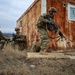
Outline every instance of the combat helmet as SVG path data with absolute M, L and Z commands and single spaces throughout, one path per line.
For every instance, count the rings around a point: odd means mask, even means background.
M 55 12 L 56 14 L 57 10 L 55 7 L 51 7 L 49 10 L 49 12 Z
M 15 31 L 19 30 L 21 29 L 17 27 L 16 26 Z

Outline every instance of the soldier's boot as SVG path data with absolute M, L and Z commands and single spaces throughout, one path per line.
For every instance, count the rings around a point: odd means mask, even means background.
M 36 52 L 40 52 L 41 48 L 39 47 L 37 47 Z
M 35 45 L 34 48 L 34 52 L 40 52 L 41 48 L 40 46 Z

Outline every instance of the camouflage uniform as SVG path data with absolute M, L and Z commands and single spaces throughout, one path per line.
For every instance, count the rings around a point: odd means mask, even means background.
M 52 31 L 51 27 L 52 29 L 51 25 L 52 27 L 52 21 L 53 21 L 49 14 L 44 13 L 44 14 L 40 16 L 38 21 L 36 25 L 37 27 L 38 32 L 41 39 L 40 43 L 39 41 L 37 45 L 39 44 L 39 47 L 40 45 L 42 50 L 46 50 L 46 48 L 49 42 L 50 38 L 48 34 L 47 30 Z M 57 13 L 56 12 L 57 10 L 53 7 L 49 9 L 50 14 L 53 15 L 53 12 Z M 53 27 L 56 27 L 54 28 L 58 30 L 59 29 L 55 26 Z M 56 32 L 57 32 L 57 31 L 56 30 Z
M 19 37 L 16 39 L 16 43 L 17 42 L 19 46 L 19 50 L 23 50 L 27 48 L 26 37 L 20 34 L 15 36 Z
M 40 16 L 38 21 L 36 25 L 37 27 L 37 28 L 41 41 L 40 41 L 36 44 L 42 47 L 42 51 L 43 49 L 44 51 L 47 46 L 49 42 L 50 38 L 49 36 L 46 28 L 49 28 L 49 24 L 48 26 L 47 22 L 50 21 L 50 18 L 48 14 L 44 14 Z
M 48 30 L 51 31 L 53 31 L 55 33 L 59 32 L 58 33 L 62 38 L 63 34 L 59 31 L 59 28 L 55 23 L 53 20 L 54 16 L 54 14 L 52 14 L 57 12 L 57 10 L 53 7 L 49 9 L 49 14 L 47 14 L 45 13 L 40 16 L 36 25 L 37 26 L 37 30 L 39 34 L 41 41 L 40 40 L 37 44 L 38 48 L 40 45 L 41 49 L 42 50 L 46 50 L 46 48 L 49 42 L 50 38 L 50 36 L 48 34 Z
M 18 49 L 21 50 L 27 49 L 27 47 L 26 36 L 24 36 L 20 33 L 18 34 L 13 34 L 13 38 L 14 44 L 13 45 L 15 46 L 13 46 L 15 49 L 16 45 L 18 45 Z

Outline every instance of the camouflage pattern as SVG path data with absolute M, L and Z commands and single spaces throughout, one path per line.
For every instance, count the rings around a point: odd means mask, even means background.
M 48 36 L 48 31 L 50 31 L 56 33 L 60 30 L 59 29 L 58 27 L 54 22 L 52 18 L 51 18 L 49 14 L 44 13 L 44 14 L 41 15 L 38 20 L 37 25 L 36 23 L 37 28 L 41 41 L 37 43 L 37 47 L 39 45 L 41 48 L 41 50 L 46 50 L 48 48 L 46 48 L 49 42 L 50 38 L 49 34 Z
M 41 40 L 37 43 L 38 48 L 40 45 L 41 49 L 41 50 L 45 50 L 49 42 L 50 38 L 47 31 L 47 27 L 49 30 L 50 26 L 51 25 L 48 25 L 49 20 L 50 22 L 50 18 L 48 14 L 44 14 L 40 16 L 38 21 L 36 25 L 37 26 L 37 30 L 39 34 Z M 36 50 L 37 50 L 37 49 L 36 48 Z
M 45 13 L 39 17 L 37 24 L 36 23 L 37 28 L 41 28 L 46 30 L 46 28 L 47 22 L 51 19 L 46 16 L 49 16 Z
M 37 21 L 37 26 L 38 28 L 42 28 L 46 30 L 47 32 L 47 30 L 52 31 L 52 27 L 54 31 L 55 28 L 57 31 L 55 32 L 57 32 L 59 28 L 54 24 L 54 22 L 50 16 L 51 15 L 49 15 L 45 13 L 44 14 L 40 16 L 38 22 Z
M 45 13 L 40 16 L 36 25 L 37 26 L 37 29 L 41 40 L 42 40 L 37 43 L 37 45 L 35 45 L 39 47 L 40 46 L 41 50 L 46 50 L 47 48 L 46 48 L 48 44 L 50 39 L 50 36 L 48 35 L 48 31 L 54 32 L 53 33 L 58 33 L 61 36 L 62 39 L 64 37 L 60 30 L 59 30 L 59 27 L 55 24 L 55 22 L 53 21 L 54 15 L 53 13 L 56 13 L 58 11 L 54 7 L 52 7 L 49 9 L 49 14 L 47 14 Z M 40 45 L 38 46 L 38 45 Z M 36 49 L 36 50 L 38 50 Z
M 23 36 L 23 35 L 19 33 L 20 34 L 14 34 L 13 37 L 13 43 L 14 41 L 13 45 L 14 49 L 16 49 L 16 45 L 18 45 L 18 49 L 21 50 L 27 49 L 26 36 Z
M 39 33 L 39 35 L 41 40 L 37 43 L 38 47 L 41 46 L 41 50 L 45 50 L 49 42 L 50 38 L 46 30 L 41 28 L 42 29 L 37 28 Z

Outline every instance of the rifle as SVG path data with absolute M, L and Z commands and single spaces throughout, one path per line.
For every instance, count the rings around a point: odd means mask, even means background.
M 59 31 L 59 28 L 51 18 L 50 19 L 50 20 L 48 24 L 49 25 L 49 29 L 51 32 L 51 27 L 53 29 L 52 32 L 53 30 L 55 34 L 56 33 Z
M 54 33 L 57 33 L 57 31 L 60 36 L 54 37 L 55 38 L 49 37 L 53 39 L 58 38 L 58 40 L 56 42 L 60 39 L 63 38 L 65 38 L 66 41 L 66 38 L 65 37 L 59 29 L 59 28 L 51 18 L 50 17 L 49 27 L 53 27 Z M 50 28 L 49 29 L 50 31 Z
M 13 37 L 12 41 L 16 42 L 17 39 L 21 37 L 21 36 L 18 35 L 18 36 L 13 33 L 13 35 L 12 33 Z

